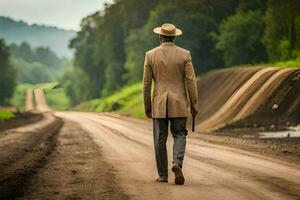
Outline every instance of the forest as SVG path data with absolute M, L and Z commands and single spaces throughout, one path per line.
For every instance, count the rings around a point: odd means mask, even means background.
M 69 46 L 74 52 L 73 64 L 66 63 L 47 48 L 31 48 L 27 43 L 7 46 L 2 40 L 0 44 L 2 57 L 7 57 L 11 54 L 10 62 L 6 59 L 1 59 L 1 77 L 7 72 L 8 76 L 0 79 L 2 88 L 9 78 L 12 82 L 5 87 L 12 88 L 16 81 L 33 83 L 49 81 L 59 77 L 57 81 L 61 82 L 73 106 L 91 99 L 106 97 L 126 86 L 140 82 L 142 78 L 143 66 L 145 52 L 159 45 L 159 40 L 152 30 L 166 22 L 172 23 L 183 30 L 183 35 L 176 39 L 176 44 L 191 51 L 196 75 L 200 76 L 214 69 L 236 66 L 261 65 L 271 65 L 275 63 L 287 61 L 292 63 L 300 61 L 300 1 L 296 0 L 190 0 L 183 1 L 179 0 L 116 0 L 110 4 L 105 4 L 105 8 L 82 19 L 81 28 L 70 42 Z M 69 65 L 62 75 L 53 75 L 58 70 L 57 66 L 65 66 Z M 26 75 L 38 72 L 35 77 L 43 80 L 31 80 Z M 4 98 L 0 97 L 2 102 L 10 96 L 10 92 L 6 92 Z M 49 67 L 49 58 L 53 64 Z M 13 72 L 17 70 L 18 74 Z
M 19 45 L 13 43 L 9 46 L 11 57 L 11 63 L 14 67 L 17 72 L 17 81 L 20 83 L 25 83 L 34 84 L 54 81 L 64 69 L 68 61 L 67 59 L 58 57 L 52 50 L 47 47 L 42 47 L 42 46 L 35 48 L 31 47 L 29 43 L 24 42 Z
M 105 9 L 88 16 L 82 20 L 81 29 L 70 43 L 70 47 L 75 50 L 74 67 L 66 72 L 62 79 L 65 84 L 68 95 L 74 105 L 87 100 L 106 96 L 126 85 L 141 81 L 143 68 L 144 55 L 147 50 L 159 45 L 159 41 L 152 29 L 166 22 L 172 23 L 183 30 L 183 36 L 176 38 L 176 44 L 191 51 L 195 70 L 198 76 L 213 69 L 251 64 L 264 64 L 290 60 L 300 60 L 300 1 L 294 0 L 230 0 L 226 1 L 220 0 L 129 0 L 116 0 L 112 5 L 106 5 Z
M 6 105 L 10 104 L 9 100 L 14 94 L 14 90 L 16 94 L 20 91 L 15 91 L 15 86 L 23 84 L 27 84 L 34 85 L 34 84 L 50 82 L 55 81 L 63 72 L 67 66 L 71 65 L 70 60 L 65 58 L 61 58 L 56 55 L 49 47 L 44 47 L 40 46 L 35 48 L 31 47 L 29 43 L 24 42 L 19 45 L 12 43 L 9 45 L 2 39 L 0 39 L 0 68 L 1 72 L 0 77 L 0 105 Z
M 11 64 L 9 59 L 10 57 L 10 53 L 9 48 L 5 43 L 4 39 L 0 39 L 0 72 L 1 70 L 0 77 L 0 105 L 6 104 L 11 97 L 12 97 L 16 83 L 16 72 L 14 68 Z

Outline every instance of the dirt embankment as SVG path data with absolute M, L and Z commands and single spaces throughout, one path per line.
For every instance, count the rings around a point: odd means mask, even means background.
M 282 68 L 269 67 L 265 68 L 233 68 L 221 70 L 212 73 L 202 79 L 198 82 L 199 98 L 199 113 L 197 121 L 198 130 L 209 131 L 224 129 L 241 128 L 249 128 L 254 129 L 263 127 L 264 130 L 271 126 L 273 130 L 284 129 L 289 126 L 295 126 L 300 123 L 300 69 L 294 68 Z
M 224 105 L 224 104 L 230 97 L 239 88 L 252 76 L 260 69 L 258 68 L 251 68 L 247 69 L 243 68 L 230 68 L 228 69 L 215 71 L 205 76 L 197 83 L 199 104 L 199 112 L 197 116 L 197 122 L 200 123 L 211 116 Z

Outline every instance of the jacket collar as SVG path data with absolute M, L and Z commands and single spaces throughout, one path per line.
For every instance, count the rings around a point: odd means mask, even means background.
M 173 42 L 170 42 L 166 41 L 168 42 L 164 42 L 160 45 L 163 46 L 173 46 L 177 45 Z

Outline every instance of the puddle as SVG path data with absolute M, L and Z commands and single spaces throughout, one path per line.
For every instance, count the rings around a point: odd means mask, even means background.
M 262 132 L 258 134 L 258 138 L 281 138 L 296 137 L 300 137 L 300 131 L 282 131 L 278 132 Z

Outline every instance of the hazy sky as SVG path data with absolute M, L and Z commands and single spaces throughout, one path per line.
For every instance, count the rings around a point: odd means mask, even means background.
M 98 10 L 103 9 L 104 2 L 110 2 L 113 0 L 0 0 L 0 16 L 8 16 L 14 19 L 18 20 L 22 20 L 30 24 L 35 23 L 40 24 L 53 25 L 61 28 L 78 30 L 82 18 Z

